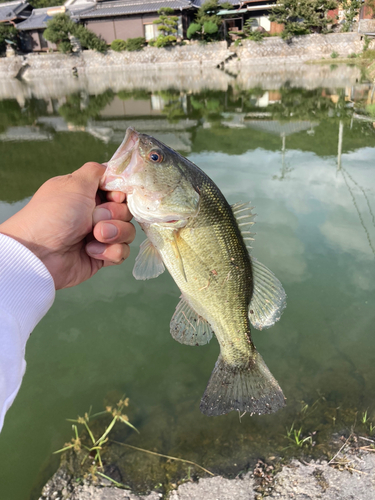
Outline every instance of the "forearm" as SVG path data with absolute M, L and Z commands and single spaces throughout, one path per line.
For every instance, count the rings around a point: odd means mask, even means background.
M 42 262 L 29 250 L 18 242 L 0 233 L 0 430 L 6 412 L 12 403 L 20 386 L 26 364 L 24 359 L 25 347 L 30 334 L 35 327 L 52 305 L 55 295 L 55 289 L 52 277 Z

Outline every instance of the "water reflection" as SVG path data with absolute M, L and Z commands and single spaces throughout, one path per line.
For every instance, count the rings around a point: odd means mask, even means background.
M 60 292 L 52 310 L 34 332 L 27 351 L 28 369 L 22 389 L 8 416 L 0 441 L 0 497 L 28 498 L 40 472 L 52 452 L 70 439 L 70 428 L 63 419 L 84 413 L 92 405 L 97 412 L 113 397 L 125 393 L 131 398 L 131 419 L 141 431 L 141 436 L 121 436 L 134 445 L 188 458 L 218 472 L 238 472 L 255 457 L 285 453 L 285 427 L 295 422 L 305 433 L 317 431 L 317 453 L 325 452 L 324 437 L 353 423 L 355 412 L 367 410 L 374 416 L 375 369 L 373 336 L 375 280 L 374 251 L 375 131 L 372 118 L 365 113 L 366 105 L 374 103 L 374 85 L 354 82 L 360 76 L 315 67 L 315 81 L 302 81 L 304 69 L 273 73 L 264 69 L 235 77 L 222 72 L 212 75 L 188 75 L 177 74 L 173 84 L 171 74 L 143 75 L 143 85 L 136 86 L 135 75 L 108 75 L 108 80 L 54 82 L 0 85 L 0 92 L 9 92 L 0 103 L 0 221 L 19 208 L 46 178 L 69 172 L 91 159 L 104 162 L 113 154 L 129 124 L 162 140 L 194 161 L 219 185 L 230 202 L 251 200 L 258 213 L 253 253 L 279 276 L 288 294 L 288 305 L 281 322 L 268 332 L 254 332 L 255 341 L 288 398 L 288 407 L 275 416 L 245 418 L 240 425 L 236 414 L 212 420 L 199 414 L 198 403 L 218 353 L 216 343 L 194 350 L 178 344 L 169 337 L 168 325 L 178 300 L 178 291 L 167 273 L 149 282 L 135 282 L 130 273 L 142 236 L 139 230 L 128 265 L 108 270 L 78 288 Z M 166 480 L 165 471 L 154 462 L 129 452 L 120 454 L 127 482 L 149 487 Z M 302 401 L 315 409 L 312 414 L 300 411 Z M 23 471 L 23 482 L 17 481 L 16 462 Z M 179 477 L 187 473 L 183 468 L 172 471 Z M 340 75 L 346 86 L 339 85 Z

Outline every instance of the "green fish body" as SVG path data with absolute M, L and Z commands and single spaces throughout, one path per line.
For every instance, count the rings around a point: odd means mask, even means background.
M 252 239 L 251 228 L 254 216 L 248 204 L 237 204 L 231 207 L 219 189 L 207 175 L 191 162 L 155 139 L 128 129 L 124 142 L 109 163 L 102 184 L 104 189 L 122 190 L 127 193 L 130 210 L 149 238 L 142 245 L 132 274 L 138 279 L 148 279 L 158 276 L 167 268 L 182 293 L 181 299 L 172 318 L 170 328 L 172 336 L 181 343 L 196 346 L 207 344 L 215 333 L 220 346 L 220 354 L 202 399 L 200 409 L 205 415 L 222 415 L 232 410 L 262 414 L 276 411 L 285 405 L 282 391 L 252 342 L 250 322 L 259 329 L 268 327 L 278 320 L 285 305 L 285 293 L 279 281 L 267 268 L 250 256 L 249 243 Z

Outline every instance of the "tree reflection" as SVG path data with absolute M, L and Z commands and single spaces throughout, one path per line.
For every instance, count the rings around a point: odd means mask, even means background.
M 58 112 L 64 119 L 67 122 L 77 126 L 86 126 L 89 120 L 99 118 L 101 112 L 114 98 L 114 93 L 110 89 L 101 94 L 94 96 L 90 96 L 83 92 L 72 94 L 66 97 L 66 102 L 58 108 Z

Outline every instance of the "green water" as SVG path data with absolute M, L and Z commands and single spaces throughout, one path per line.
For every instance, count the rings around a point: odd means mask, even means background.
M 287 396 L 287 408 L 273 415 L 240 418 L 236 412 L 220 417 L 205 417 L 199 413 L 199 402 L 219 352 L 216 340 L 198 349 L 177 344 L 169 334 L 169 321 L 179 300 L 179 291 L 168 274 L 146 282 L 134 281 L 131 272 L 143 234 L 139 229 L 130 257 L 121 267 L 106 269 L 86 283 L 75 288 L 58 292 L 52 309 L 34 331 L 26 348 L 27 370 L 19 395 L 8 413 L 0 439 L 0 496 L 2 500 L 37 499 L 42 485 L 58 466 L 58 457 L 50 455 L 72 437 L 71 424 L 64 419 L 83 415 L 91 406 L 96 413 L 126 394 L 130 399 L 129 416 L 140 436 L 120 425 L 113 435 L 132 445 L 194 461 L 217 473 L 235 474 L 247 467 L 254 459 L 299 452 L 286 437 L 286 428 L 301 428 L 303 437 L 314 433 L 315 446 L 304 451 L 326 454 L 326 437 L 355 424 L 370 436 L 369 423 L 361 424 L 364 411 L 375 425 L 375 127 L 365 112 L 375 93 L 369 84 L 359 83 L 346 88 L 316 87 L 307 81 L 305 87 L 278 86 L 248 89 L 232 85 L 223 90 L 170 90 L 152 91 L 146 88 L 87 93 L 84 86 L 74 94 L 34 96 L 32 91 L 0 101 L 0 222 L 23 206 L 40 184 L 50 177 L 70 172 L 90 160 L 106 162 L 116 149 L 128 125 L 158 137 L 199 165 L 220 187 L 230 203 L 251 200 L 258 215 L 253 254 L 274 272 L 284 285 L 289 302 L 280 322 L 265 332 L 253 331 L 253 340 Z M 167 465 L 165 461 L 113 445 L 110 449 L 126 483 L 143 490 L 175 481 L 188 475 L 187 465 Z

